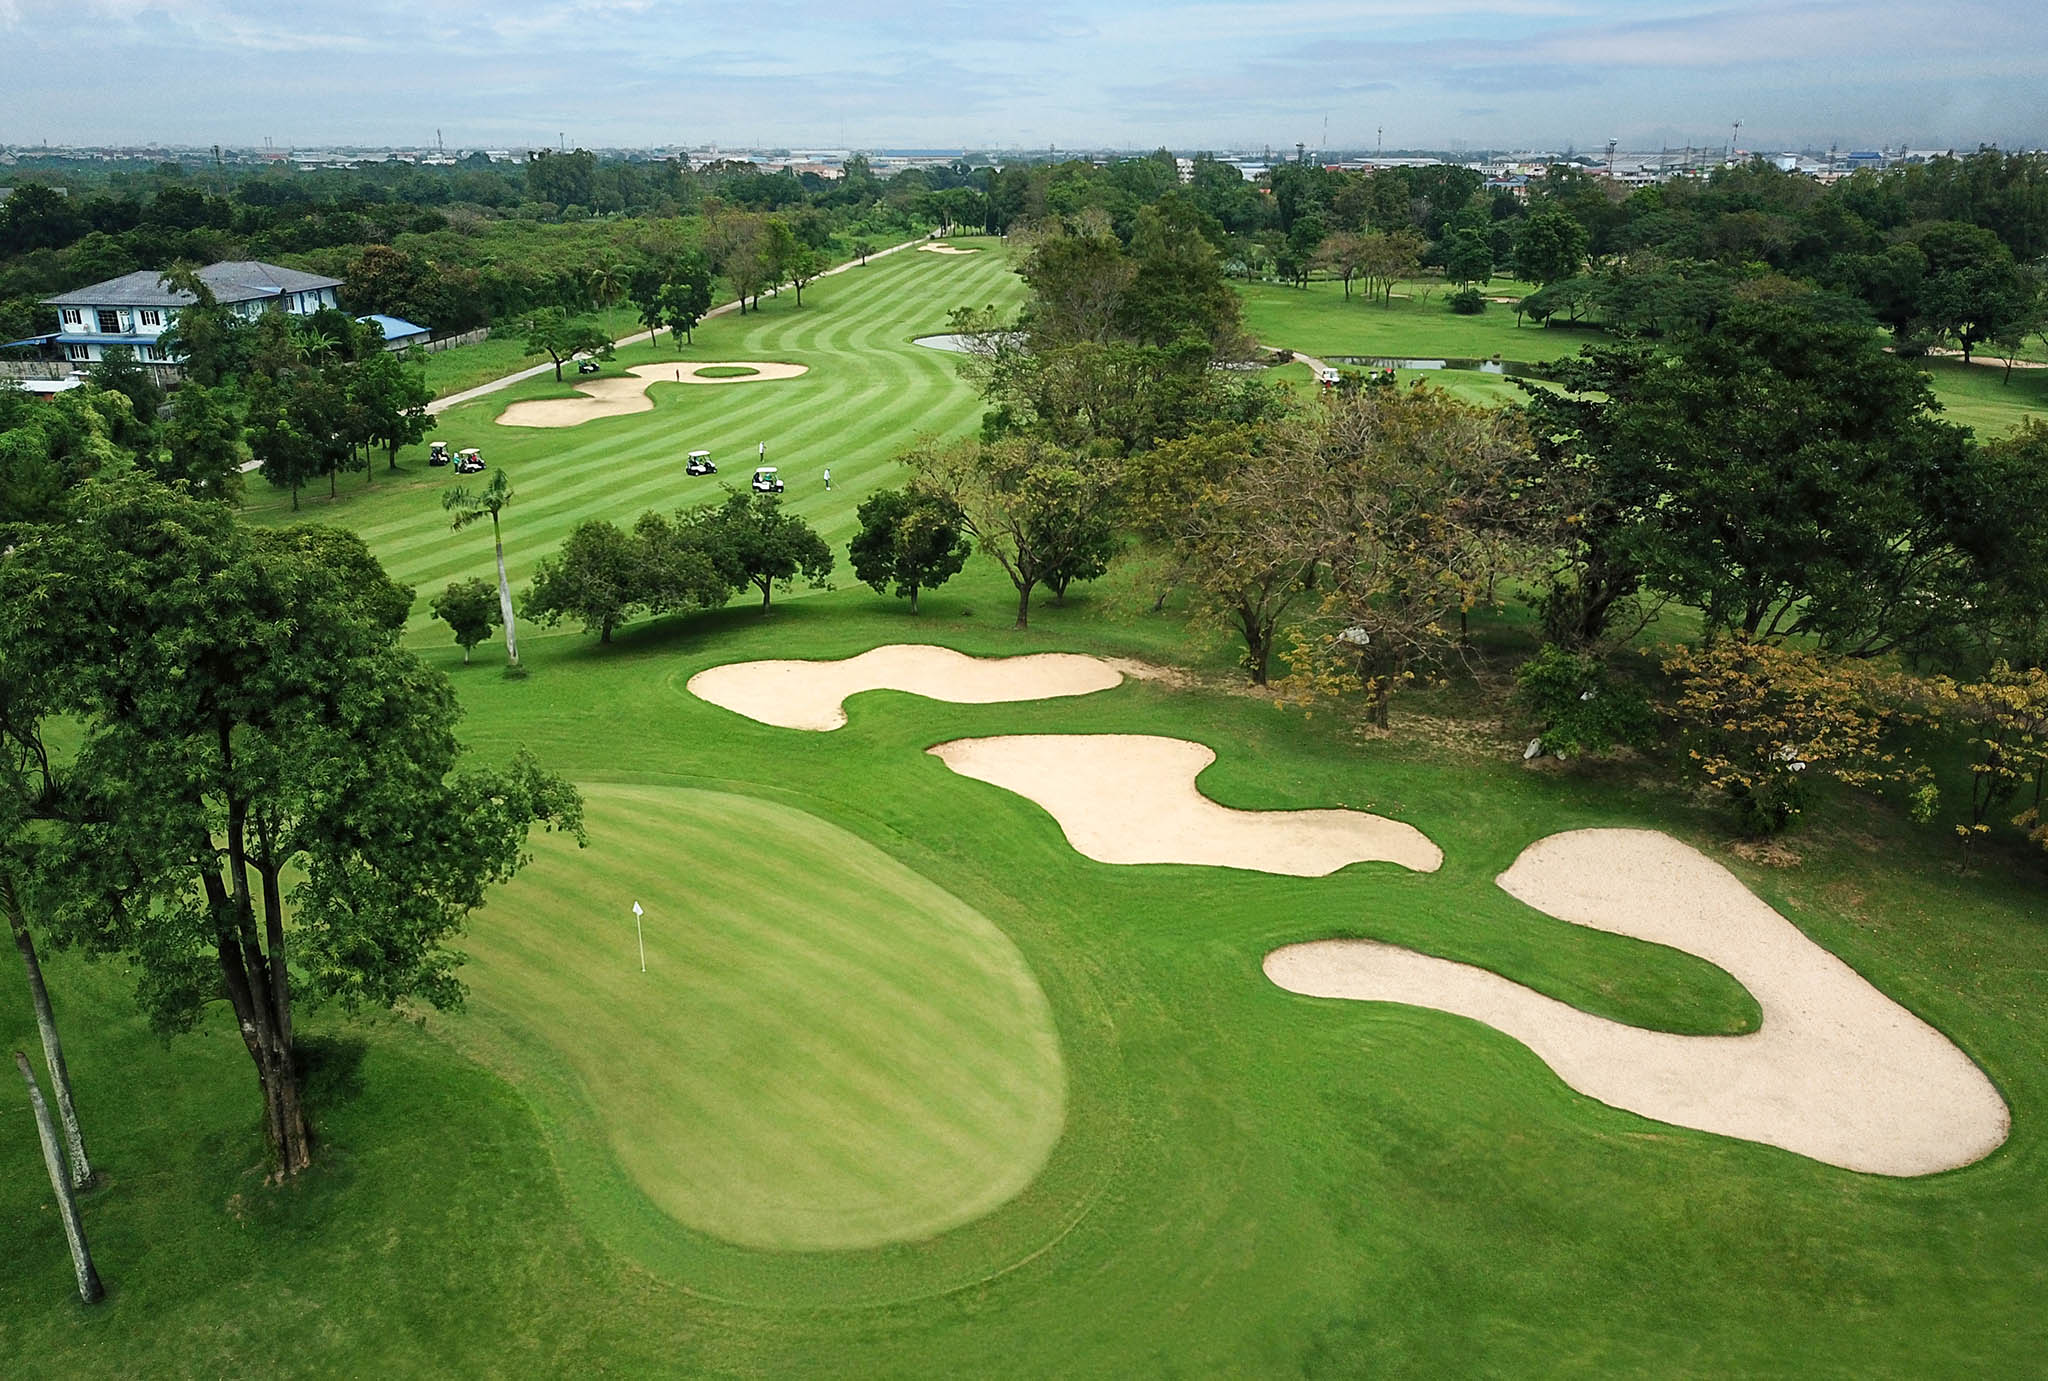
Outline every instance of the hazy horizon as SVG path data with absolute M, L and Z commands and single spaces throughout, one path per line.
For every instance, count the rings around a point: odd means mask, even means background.
M 725 144 L 756 147 L 1175 148 L 1546 148 L 1724 146 L 1739 119 L 1744 148 L 2039 146 L 2048 142 L 2048 8 L 1953 0 L 1930 25 L 1924 8 L 1903 3 L 1633 3 L 1616 0 L 1395 0 L 1380 4 L 1236 0 L 1108 5 L 1053 0 L 1023 13 L 963 1 L 779 0 L 733 6 L 694 0 L 563 0 L 516 15 L 472 0 L 426 6 L 373 0 L 342 6 L 297 0 L 75 0 L 63 5 L 0 0 L 0 143 L 426 146 L 440 130 L 448 146 Z

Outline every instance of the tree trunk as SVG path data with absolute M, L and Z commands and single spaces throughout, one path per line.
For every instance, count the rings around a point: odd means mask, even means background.
M 1028 622 L 1031 588 L 1031 584 L 1025 583 L 1018 584 L 1019 596 L 1017 617 L 1014 627 L 1018 630 L 1028 629 Z
M 80 1299 L 87 1304 L 98 1303 L 104 1296 L 104 1289 L 92 1261 L 64 1163 L 64 1156 L 48 1111 L 28 1060 L 22 1052 L 16 1051 L 13 1058 L 25 1082 L 49 1179 L 57 1201 L 64 1232 L 73 1262 Z
M 608 618 L 601 622 L 600 640 L 601 644 L 608 644 L 612 641 L 613 621 Z
M 300 483 L 295 474 L 291 487 L 292 509 L 295 513 L 300 510 Z
M 79 1189 L 89 1188 L 94 1178 L 74 1104 L 70 1079 L 54 1014 L 32 937 L 26 925 L 11 876 L 0 871 L 0 907 L 4 907 L 18 949 L 24 961 L 37 1026 L 65 1139 L 72 1186 Z
M 330 487 L 330 499 L 338 498 L 338 492 L 337 488 L 338 480 L 338 466 L 329 469 Z
M 518 665 L 513 603 L 506 572 L 502 543 L 497 516 L 493 513 L 494 539 L 501 609 L 508 656 L 508 664 L 512 666 Z
M 919 588 L 916 584 L 911 584 L 908 589 L 909 607 L 911 615 L 915 616 L 918 612 Z
M 762 593 L 762 600 L 761 611 L 764 615 L 769 612 L 772 588 L 772 580 L 755 582 Z

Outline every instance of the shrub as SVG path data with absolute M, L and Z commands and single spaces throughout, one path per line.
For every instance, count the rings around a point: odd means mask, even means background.
M 1485 313 L 1488 304 L 1484 295 L 1476 286 L 1469 285 L 1451 294 L 1447 300 L 1453 313 L 1467 315 L 1475 315 Z
M 1614 681 L 1602 659 L 1587 653 L 1575 653 L 1548 643 L 1517 670 L 1514 701 L 1534 723 L 1543 749 L 1559 756 L 1603 751 L 1619 746 L 1641 747 L 1653 742 L 1656 732 L 1655 717 L 1646 697 L 1634 686 Z

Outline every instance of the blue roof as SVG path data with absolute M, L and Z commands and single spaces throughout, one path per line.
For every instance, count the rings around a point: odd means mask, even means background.
M 398 318 L 382 314 L 370 314 L 357 318 L 358 321 L 375 323 L 380 329 L 385 339 L 389 340 L 414 335 L 430 335 L 429 328 Z
M 64 344 L 128 345 L 136 346 L 161 344 L 160 336 L 112 335 L 81 333 L 60 333 L 52 337 L 42 338 Z

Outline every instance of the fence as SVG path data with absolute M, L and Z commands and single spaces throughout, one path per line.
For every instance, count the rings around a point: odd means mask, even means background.
M 431 339 L 415 347 L 429 354 L 459 346 L 480 343 L 488 338 L 491 332 L 488 326 L 455 335 Z

